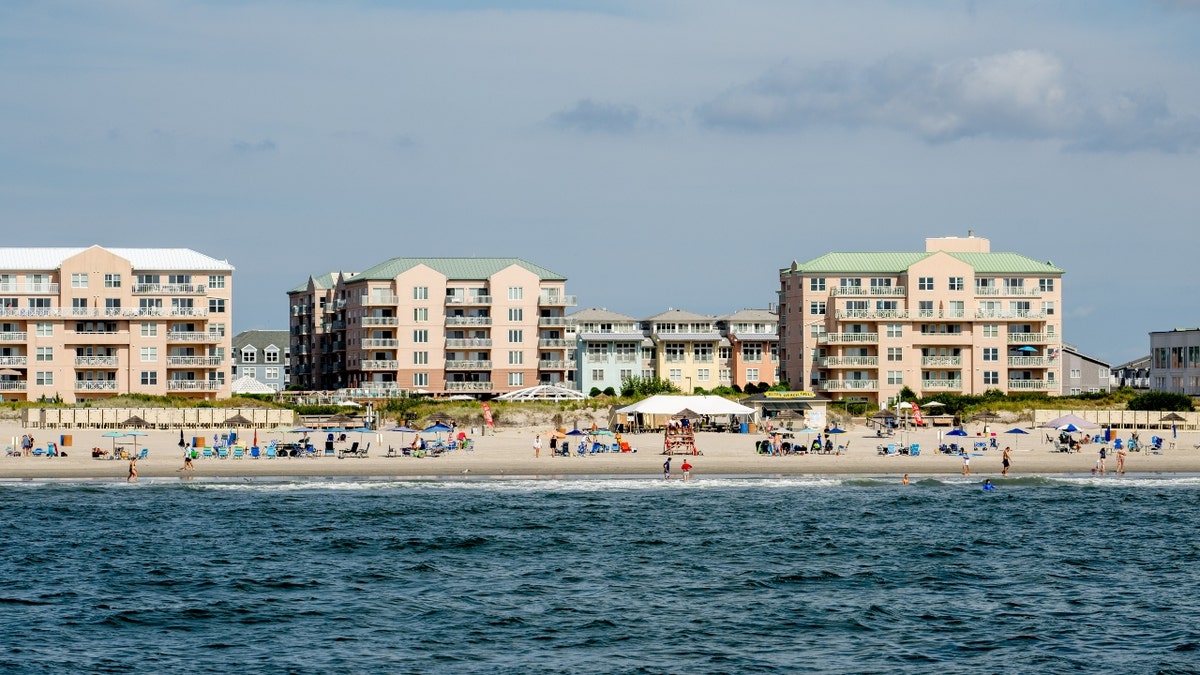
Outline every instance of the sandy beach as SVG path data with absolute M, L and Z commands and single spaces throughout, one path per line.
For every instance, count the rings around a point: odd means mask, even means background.
M 139 477 L 340 476 L 380 477 L 519 476 L 547 478 L 576 475 L 660 475 L 663 469 L 661 434 L 637 434 L 624 437 L 637 452 L 592 454 L 587 456 L 550 457 L 546 428 L 502 428 L 474 438 L 474 451 L 456 451 L 437 457 L 387 457 L 388 445 L 400 449 L 413 434 L 387 433 L 362 438 L 372 442 L 368 457 L 197 459 L 192 471 L 184 472 L 178 430 L 151 431 L 137 440 L 136 449 L 148 448 L 148 457 L 137 462 Z M 773 456 L 757 455 L 753 445 L 763 434 L 697 433 L 697 446 L 702 455 L 688 457 L 695 476 L 714 475 L 796 476 L 801 475 L 852 475 L 909 476 L 961 474 L 962 458 L 938 453 L 938 431 L 920 430 L 885 440 L 859 426 L 838 437 L 838 442 L 849 447 L 844 454 Z M 7 446 L 31 432 L 38 447 L 69 433 L 73 444 L 61 448 L 67 457 L 0 456 L 0 479 L 87 478 L 125 480 L 129 462 L 91 458 L 91 448 L 111 449 L 114 441 L 101 430 L 24 429 L 18 424 L 0 425 L 0 435 Z M 999 435 L 998 442 L 1013 448 L 1010 476 L 1089 474 L 1097 462 L 1100 444 L 1084 445 L 1081 453 L 1060 453 L 1045 441 L 1045 430 L 1031 428 L 1026 436 Z M 1136 452 L 1128 454 L 1127 473 L 1200 473 L 1200 434 L 1191 431 L 1171 440 L 1169 431 L 1161 454 Z M 1000 450 L 970 451 L 971 475 L 997 478 L 1001 470 Z M 920 456 L 880 456 L 877 445 L 902 441 L 921 444 Z M 273 439 L 296 440 L 259 430 L 260 446 Z M 540 457 L 534 458 L 533 439 L 540 432 L 544 443 Z M 211 435 L 224 430 L 189 430 L 186 436 Z M 684 455 L 673 455 L 672 466 L 675 478 Z M 1116 458 L 1110 447 L 1107 472 L 1115 472 Z M 1159 432 L 1141 431 L 1143 443 Z M 965 437 L 968 446 L 983 438 Z M 245 438 L 252 438 L 253 430 L 245 430 Z M 336 444 L 338 448 L 350 447 L 348 442 Z M 349 441 L 358 440 L 358 434 L 350 434 Z

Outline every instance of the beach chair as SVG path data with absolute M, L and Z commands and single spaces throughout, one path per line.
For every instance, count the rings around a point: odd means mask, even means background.
M 243 459 L 245 455 L 244 447 L 240 446 L 236 446 L 233 448 L 232 457 L 234 459 Z
M 149 450 L 148 448 L 143 448 L 138 456 L 138 459 L 143 460 L 148 458 L 148 454 Z
M 463 441 L 461 446 L 463 450 L 470 451 L 474 450 L 473 440 L 469 438 Z
M 271 445 L 266 448 L 265 454 L 266 458 L 271 459 L 276 458 L 277 454 L 277 449 L 275 445 Z
M 909 448 L 909 456 L 920 456 L 920 448 L 919 444 L 911 444 Z
M 39 457 L 45 454 L 45 450 L 40 447 L 35 447 L 32 451 L 33 456 L 37 456 Z
M 214 458 L 214 451 L 210 448 L 206 446 L 202 450 L 202 456 L 206 459 L 210 459 Z
M 251 459 L 261 459 L 261 449 L 257 446 L 252 446 L 249 451 L 249 455 Z
M 229 456 L 229 451 L 227 447 L 221 447 L 217 449 L 217 455 L 218 459 L 228 459 L 230 455 Z
M 887 445 L 887 452 L 886 454 L 890 456 L 894 456 L 898 454 L 898 451 L 895 443 L 891 443 Z
M 358 451 L 359 443 L 355 441 L 350 448 L 342 451 L 338 454 L 338 458 L 341 459 L 349 456 L 353 457 L 358 455 Z

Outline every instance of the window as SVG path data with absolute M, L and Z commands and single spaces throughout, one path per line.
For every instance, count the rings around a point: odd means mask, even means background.
M 279 367 L 268 367 L 263 370 L 265 371 L 264 378 L 267 380 L 279 380 Z
M 152 386 L 157 385 L 158 380 L 156 371 L 141 371 L 140 376 L 140 383 L 144 386 Z
M 934 290 L 934 277 L 918 277 L 918 290 L 925 291 L 930 291 Z
M 39 337 L 49 337 L 53 336 L 53 323 L 47 322 L 36 322 L 36 335 Z
M 982 336 L 985 338 L 995 338 L 999 337 L 999 324 L 982 324 Z
M 810 302 L 810 315 L 824 315 L 826 312 L 826 302 Z
M 191 283 L 191 274 L 170 274 L 168 277 L 168 284 L 186 285 Z
M 418 286 L 413 288 L 413 300 L 429 300 L 429 288 L 426 286 Z
M 429 377 L 428 373 L 413 373 L 413 385 L 417 387 L 428 386 L 429 384 Z
M 144 322 L 140 324 L 140 333 L 141 337 L 158 337 L 158 323 L 148 323 Z
M 1054 292 L 1055 288 L 1055 280 L 1052 278 L 1043 278 L 1039 280 L 1039 290 L 1044 293 L 1049 292 Z
M 668 362 L 683 362 L 685 359 L 685 343 L 666 343 L 664 348 L 665 360 Z
M 950 291 L 960 291 L 964 290 L 965 286 L 964 277 L 950 277 L 948 286 Z
M 591 373 L 591 379 L 594 381 L 600 381 L 604 379 L 604 369 L 593 369 Z
M 671 382 L 678 383 L 682 381 L 682 373 L 681 369 L 677 368 L 673 368 L 669 370 L 669 379 Z
M 903 324 L 886 324 L 886 337 L 891 338 L 899 338 L 903 336 Z
M 160 280 L 160 276 L 155 274 L 138 274 L 136 277 L 136 281 L 138 285 L 153 285 L 158 284 Z
M 522 365 L 524 352 L 519 350 L 512 350 L 508 352 L 508 363 L 511 365 Z
M 698 368 L 697 371 L 697 377 L 699 381 L 704 381 L 706 382 L 710 380 L 710 369 L 706 368 Z
M 922 318 L 931 318 L 934 316 L 933 301 L 927 301 L 923 300 L 918 302 L 918 316 Z
M 892 361 L 894 362 L 903 361 L 903 347 L 888 347 L 886 355 L 887 361 Z
M 984 371 L 983 376 L 985 385 L 999 385 L 999 371 Z
M 121 274 L 104 274 L 104 288 L 121 288 Z
M 747 343 L 742 345 L 742 355 L 744 360 L 748 362 L 761 362 L 763 354 L 761 343 Z
M 256 378 L 257 376 L 256 367 L 245 367 L 243 370 L 243 376 L 251 378 Z
M 511 322 L 519 322 L 523 321 L 523 308 L 508 308 L 508 320 Z
M 209 313 L 225 313 L 225 299 L 219 298 L 209 298 Z
M 86 298 L 72 298 L 72 308 L 75 310 L 86 310 L 88 306 L 88 302 Z M 87 312 L 82 312 L 84 315 Z M 75 312 L 80 314 L 81 312 Z
M 998 348 L 992 347 L 983 348 L 983 361 L 990 361 L 994 362 L 999 361 Z
M 509 386 L 519 387 L 524 386 L 524 373 L 509 373 L 508 378 Z
M 809 279 L 810 291 L 817 292 L 824 292 L 826 289 L 826 278 L 821 278 L 813 277 Z
M 1079 395 L 1082 393 L 1082 389 L 1077 387 L 1074 387 L 1069 389 L 1070 395 Z
M 157 347 L 140 347 L 140 360 L 143 362 L 157 362 Z
M 279 354 L 279 350 L 276 348 L 269 348 L 264 351 L 264 363 L 280 363 Z
M 413 331 L 413 343 L 429 343 L 429 331 L 426 329 L 418 329 Z
M 887 373 L 887 384 L 892 385 L 903 385 L 903 371 L 897 370 L 889 370 Z
M 414 351 L 413 354 L 413 365 L 427 365 L 429 362 L 429 351 Z
M 244 363 L 255 363 L 257 359 L 256 352 L 253 347 L 247 347 L 242 349 L 241 354 L 241 361 Z
M 1110 369 L 1102 367 L 1098 369 L 1098 377 L 1101 379 L 1108 379 L 1110 376 Z
M 422 308 L 414 308 L 413 312 L 414 322 L 428 322 L 429 318 L 429 309 L 421 307 Z
M 35 377 L 36 384 L 40 386 L 48 386 L 54 384 L 53 375 L 53 371 L 37 371 Z
M 39 362 L 48 362 L 53 361 L 53 347 L 37 347 L 35 360 Z
M 1081 376 L 1081 369 L 1071 369 L 1069 375 L 1070 379 L 1079 379 Z
M 88 288 L 88 274 L 84 273 L 73 273 L 71 276 L 71 284 L 72 288 L 80 289 L 84 289 Z
M 862 288 L 862 278 L 841 278 L 839 281 L 839 288 L 845 289 L 848 288 Z
M 224 289 L 226 286 L 225 276 L 221 275 L 209 275 L 208 280 L 208 287 L 212 289 Z
M 508 332 L 508 343 L 523 343 L 523 329 L 510 329 Z
M 209 323 L 208 333 L 211 335 L 217 335 L 223 337 L 225 336 L 226 326 L 224 323 Z
M 746 372 L 748 382 L 755 382 L 759 381 L 759 368 L 748 368 Z
M 814 324 L 810 326 L 810 337 L 814 338 L 818 338 L 821 336 L 826 334 L 826 326 L 823 324 Z
M 1050 316 L 1055 315 L 1055 302 L 1051 301 L 1043 301 L 1042 304 L 1042 311 L 1045 315 Z
M 711 363 L 713 360 L 713 348 L 711 344 L 693 344 L 693 361 L 697 363 Z
M 508 295 L 508 299 L 511 301 L 519 301 L 523 300 L 523 287 L 508 287 L 507 291 Z

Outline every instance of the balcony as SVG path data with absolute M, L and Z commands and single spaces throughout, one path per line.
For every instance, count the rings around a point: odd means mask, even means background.
M 134 284 L 131 290 L 134 295 L 206 295 L 208 286 L 196 284 Z
M 0 391 L 27 391 L 27 382 L 23 380 L 7 380 L 5 381 L 0 381 Z
M 836 311 L 836 318 L 841 319 L 886 320 L 899 319 L 909 319 L 909 314 L 908 310 L 893 309 L 877 310 L 856 310 L 846 309 Z M 738 336 L 746 339 L 743 334 Z
M 970 343 L 970 337 L 962 332 L 919 332 L 914 335 L 913 342 L 924 345 L 962 345 Z
M 448 348 L 470 348 L 475 347 L 486 348 L 490 348 L 493 342 L 491 338 L 447 338 L 445 346 Z
M 447 316 L 445 326 L 492 326 L 492 318 L 484 316 L 476 316 L 472 317 L 466 316 Z
M 392 349 L 398 348 L 398 339 L 374 338 L 366 338 L 361 340 L 361 347 L 365 349 L 377 348 Z
M 1011 380 L 1008 380 L 1008 390 L 1013 391 L 1045 390 L 1054 388 L 1053 383 L 1043 379 L 1025 379 Z
M 392 326 L 399 326 L 399 321 L 398 317 L 363 317 L 361 320 L 361 325 L 365 327 Z
M 879 340 L 878 333 L 826 333 L 818 337 L 818 344 L 851 344 L 878 343 Z
M 479 306 L 492 304 L 492 296 L 488 295 L 462 296 L 464 295 L 448 295 L 444 304 L 451 305 L 458 305 Z
M 565 348 L 573 346 L 574 342 L 575 341 L 557 338 L 540 338 L 537 345 L 541 348 Z
M 975 289 L 975 296 L 980 297 L 1013 296 L 1011 297 L 1041 297 L 1042 293 L 1040 289 L 1019 287 L 977 287 Z
M 382 360 L 364 360 L 360 362 L 360 369 L 366 371 L 396 371 L 399 367 L 399 361 L 386 359 Z
M 577 296 L 573 295 L 566 295 L 554 293 L 543 293 L 539 295 L 539 306 L 577 306 Z
M 445 370 L 490 370 L 492 367 L 492 361 L 488 360 L 447 360 L 445 363 Z
M 198 380 L 172 379 L 167 381 L 167 387 L 168 391 L 216 391 L 221 389 L 224 383 L 218 380 Z
M 827 391 L 861 391 L 878 390 L 878 380 L 823 380 L 818 386 Z
M 1041 333 L 1009 333 L 1006 341 L 1010 344 L 1028 344 L 1056 342 L 1058 338 L 1055 334 Z
M 76 380 L 74 388 L 77 391 L 116 391 L 118 388 L 118 382 L 115 380 Z
M 565 360 L 547 359 L 543 359 L 538 361 L 538 366 L 540 370 L 566 370 L 574 366 Z
M 112 355 L 92 355 L 90 356 L 76 356 L 74 362 L 76 367 L 95 368 L 113 368 L 118 367 L 118 356 Z
M 23 342 L 27 341 L 27 332 L 6 331 L 4 332 L 0 332 L 0 342 Z
M 921 363 L 921 367 L 962 367 L 962 356 L 947 356 L 935 355 L 933 356 L 922 356 Z
M 294 305 L 290 307 L 292 316 L 301 316 L 310 315 L 313 313 L 313 309 L 312 305 Z
M 398 296 L 394 295 L 369 295 L 363 294 L 360 299 L 360 305 L 365 306 L 395 306 L 399 304 L 400 300 Z
M 188 342 L 211 343 L 218 343 L 223 339 L 220 334 L 207 332 L 168 331 L 167 336 L 167 342 Z
M 818 365 L 823 367 L 836 368 L 873 367 L 878 367 L 879 356 L 843 356 L 841 357 L 826 357 L 818 360 Z
M 961 391 L 963 387 L 961 378 L 953 378 L 949 379 L 932 379 L 922 380 L 920 385 L 923 391 L 934 390 L 944 390 Z
M 4 283 L 0 285 L 0 293 L 24 294 L 57 295 L 60 287 L 58 283 Z
M 1039 310 L 991 310 L 981 309 L 976 311 L 975 318 L 980 319 L 1001 319 L 1005 320 L 1022 319 L 1043 319 L 1047 318 L 1047 312 Z
M 166 357 L 166 363 L 168 367 L 194 367 L 207 368 L 218 367 L 222 365 L 223 358 L 218 356 L 194 355 L 170 355 Z
M 1055 357 L 1033 356 L 1011 356 L 1007 358 L 1009 367 L 1028 367 L 1041 368 L 1054 367 L 1058 365 L 1059 359 Z
M 458 382 L 447 382 L 445 386 L 446 391 L 493 391 L 493 383 L 490 381 L 460 381 Z
M 538 317 L 538 327 L 563 327 L 576 325 L 576 319 L 564 317 Z
M 0 366 L 5 367 L 25 367 L 27 363 L 27 356 L 0 356 Z
M 835 286 L 830 288 L 829 292 L 830 296 L 906 296 L 906 287 L 900 286 Z

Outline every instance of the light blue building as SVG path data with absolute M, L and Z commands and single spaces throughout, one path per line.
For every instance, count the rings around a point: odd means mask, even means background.
M 289 375 L 289 333 L 285 330 L 250 330 L 237 334 L 232 341 L 232 379 L 236 380 L 243 377 L 249 377 L 269 387 L 274 391 L 281 391 L 287 387 Z
M 622 381 L 630 377 L 653 376 L 653 372 L 643 372 L 643 346 L 653 347 L 653 343 L 643 333 L 636 318 L 603 309 L 589 308 L 577 312 L 568 317 L 575 322 L 576 338 L 576 367 L 578 388 L 585 394 L 596 388 L 602 391 L 610 386 L 619 393 Z

